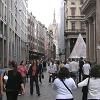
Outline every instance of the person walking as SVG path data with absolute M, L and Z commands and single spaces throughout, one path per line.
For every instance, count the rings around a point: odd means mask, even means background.
M 17 65 L 15 61 L 12 61 L 11 64 L 13 66 L 9 66 L 11 67 L 11 70 L 8 71 L 8 78 L 5 84 L 5 90 L 6 92 L 7 100 L 17 100 L 19 91 L 22 90 L 22 94 L 26 93 L 25 92 L 24 83 L 21 75 L 17 70 Z
M 33 84 L 35 81 L 37 95 L 40 96 L 40 91 L 38 81 L 38 75 L 39 71 L 37 65 L 37 61 L 35 60 L 33 60 L 33 62 L 29 69 L 28 74 L 29 72 L 30 80 L 30 94 L 33 95 Z
M 57 67 L 54 61 L 52 61 L 49 66 L 48 70 L 49 76 L 49 84 L 50 84 L 54 81 L 57 70 Z
M 89 61 L 85 61 L 85 62 L 82 68 L 83 72 L 82 70 L 83 74 L 83 80 L 89 77 L 90 71 L 91 68 L 89 63 L 87 62 Z M 82 100 L 86 100 L 87 98 L 86 99 L 87 95 L 87 91 L 86 93 L 87 89 L 87 86 L 83 86 L 82 90 L 83 94 L 82 96 Z
M 43 71 L 46 71 L 47 70 L 46 65 L 47 65 L 46 60 L 43 60 Z
M 87 86 L 88 87 L 87 91 L 88 90 L 87 94 L 87 98 L 84 100 L 100 100 L 100 65 L 94 65 L 91 69 L 90 74 L 90 78 L 87 78 L 78 84 L 78 88 L 79 87 Z
M 83 80 L 87 78 L 88 77 L 89 77 L 90 72 L 91 68 L 89 63 L 87 62 L 89 61 L 85 61 L 85 62 L 82 68 L 83 76 Z
M 70 67 L 68 61 L 65 61 L 64 63 L 64 67 L 66 67 L 70 72 Z
M 79 82 L 81 82 L 82 78 L 82 73 L 83 75 L 82 68 L 84 64 L 83 57 L 80 57 L 79 62 Z
M 75 100 L 72 98 L 74 98 L 72 93 L 74 89 L 75 90 L 77 87 L 74 80 L 70 77 L 70 73 L 68 69 L 66 67 L 62 67 L 59 72 L 56 79 L 54 81 L 53 85 L 53 89 L 57 92 L 56 99 L 57 100 Z
M 22 76 L 24 84 L 24 86 L 25 88 L 26 80 L 27 68 L 26 69 L 25 62 L 22 60 L 20 64 L 17 68 L 18 72 L 20 72 Z
M 78 81 L 78 75 L 79 65 L 78 61 L 77 63 L 73 57 L 72 60 L 69 64 L 69 68 L 71 75 L 71 76 L 77 84 Z
M 42 79 L 44 74 L 43 73 L 43 67 L 42 60 L 39 61 L 38 59 L 38 63 L 37 61 L 38 65 L 39 73 L 39 81 L 42 85 Z

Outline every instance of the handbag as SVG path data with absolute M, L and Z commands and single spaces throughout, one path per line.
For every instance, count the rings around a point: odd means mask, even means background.
M 89 88 L 88 90 L 89 86 L 90 77 L 88 80 L 87 86 L 83 86 L 82 90 L 83 94 L 83 97 L 81 97 L 85 100 L 87 100 L 88 94 L 88 93 Z
M 69 91 L 72 95 L 72 92 L 64 82 L 65 81 L 61 80 L 62 82 Z
M 88 89 L 90 78 L 88 80 L 87 86 L 83 86 L 82 91 L 83 92 L 87 93 L 88 95 Z
M 44 79 L 44 74 L 42 72 L 42 79 Z

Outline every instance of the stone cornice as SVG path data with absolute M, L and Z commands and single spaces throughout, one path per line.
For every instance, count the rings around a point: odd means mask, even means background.
M 81 9 L 82 13 L 85 14 L 85 12 L 88 8 L 89 10 L 89 6 L 94 5 L 96 4 L 96 0 L 86 0 L 82 6 Z
M 90 17 L 93 17 L 93 19 L 96 14 L 96 9 L 95 8 L 91 10 L 90 11 L 88 14 L 86 14 L 85 20 L 89 20 Z

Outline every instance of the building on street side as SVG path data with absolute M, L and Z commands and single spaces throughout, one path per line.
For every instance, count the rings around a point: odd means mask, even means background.
M 70 55 L 72 51 L 77 39 L 80 33 L 85 41 L 86 41 L 86 29 L 84 20 L 85 16 L 82 14 L 81 13 L 81 8 L 82 4 L 81 0 L 65 0 L 64 3 L 65 10 L 64 13 L 64 18 L 65 16 L 64 21 L 65 21 L 64 24 L 64 29 L 65 43 L 65 59 L 69 59 L 68 58 Z
M 27 52 L 27 10 L 28 4 L 26 0 L 7 0 L 7 28 L 8 26 L 7 30 L 8 34 L 7 49 L 7 66 L 9 62 L 9 60 L 13 60 L 17 61 L 18 64 L 21 60 L 26 60 L 27 56 L 26 58 Z
M 99 28 L 100 24 L 100 0 L 82 0 L 84 1 L 82 6 L 81 11 L 85 16 L 86 27 L 87 29 L 87 33 L 86 38 L 87 36 L 86 42 L 87 40 L 86 44 L 87 42 L 87 61 L 88 59 L 91 63 L 95 63 L 100 64 L 100 26 Z
M 6 50 L 7 44 L 7 37 L 8 39 L 7 33 L 8 35 L 7 26 L 7 0 L 0 0 L 0 63 L 4 66 L 8 65 L 7 64 L 7 48 Z

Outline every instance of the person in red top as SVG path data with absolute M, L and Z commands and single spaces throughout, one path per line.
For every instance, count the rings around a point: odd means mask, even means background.
M 36 60 L 33 60 L 33 62 L 29 69 L 28 73 L 30 77 L 30 94 L 33 95 L 33 84 L 35 81 L 37 95 L 40 96 L 40 91 L 38 81 L 38 75 L 39 71 L 37 65 L 38 67 L 37 62 Z
M 26 83 L 26 79 L 27 69 L 25 65 L 23 59 L 20 64 L 17 68 L 17 71 L 20 72 L 21 75 L 23 79 L 24 85 L 24 87 Z

